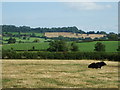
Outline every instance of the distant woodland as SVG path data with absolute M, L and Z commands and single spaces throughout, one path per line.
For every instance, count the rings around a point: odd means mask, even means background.
M 75 33 L 88 34 L 108 34 L 104 31 L 96 31 L 98 32 L 92 31 L 86 32 L 82 30 L 79 30 L 76 26 L 70 27 L 59 27 L 45 28 L 38 27 L 36 28 L 32 28 L 28 26 L 20 26 L 18 27 L 14 25 L 1 25 L 2 29 L 2 32 L 33 32 L 38 33 L 51 32 L 70 32 Z

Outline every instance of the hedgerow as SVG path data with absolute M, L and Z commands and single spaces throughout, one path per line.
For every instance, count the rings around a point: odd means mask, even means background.
M 112 52 L 114 53 L 108 52 L 56 52 L 40 51 L 34 52 L 30 51 L 26 51 L 22 52 L 13 51 L 3 50 L 2 55 L 2 59 L 64 59 L 62 60 L 66 59 L 70 60 L 72 59 L 76 60 L 87 59 L 99 60 L 103 60 L 107 59 L 105 60 L 115 61 L 119 61 L 120 55 L 119 53 Z

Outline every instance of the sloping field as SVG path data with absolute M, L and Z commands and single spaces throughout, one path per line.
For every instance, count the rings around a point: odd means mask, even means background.
M 97 37 L 98 38 L 105 36 L 104 34 L 79 34 L 75 33 L 63 32 L 46 32 L 45 35 L 47 37 L 59 37 L 60 36 L 74 38 L 88 38 L 89 37 L 93 39 Z
M 102 69 L 93 69 L 87 68 L 88 65 L 93 62 L 97 62 L 93 60 L 3 60 L 2 65 L 3 63 L 2 72 L 2 77 L 3 88 L 71 88 L 69 87 L 76 88 L 118 88 L 118 83 L 119 85 L 118 78 L 118 62 L 106 61 L 104 62 L 107 63 L 107 66 L 102 67 Z

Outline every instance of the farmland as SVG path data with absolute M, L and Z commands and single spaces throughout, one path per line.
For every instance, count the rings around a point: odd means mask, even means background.
M 57 37 L 60 35 L 67 35 L 68 37 L 71 36 L 71 37 L 75 36 L 79 37 L 78 36 L 85 38 L 86 37 L 90 37 L 91 35 L 91 38 L 96 36 L 97 37 L 102 37 L 105 35 L 101 34 L 88 34 L 90 35 L 84 34 L 79 34 L 64 32 L 46 32 L 45 34 L 43 33 L 27 32 L 3 32 L 2 42 L 3 44 L 3 49 L 7 50 L 9 49 L 10 51 L 12 47 L 13 50 L 28 50 L 32 49 L 33 45 L 35 48 L 35 50 L 47 50 L 47 49 L 49 46 L 49 42 L 55 39 L 50 38 L 46 38 L 45 36 L 53 35 L 51 36 L 54 37 L 57 35 Z M 92 52 L 94 51 L 94 47 L 97 42 L 101 42 L 106 46 L 105 49 L 106 47 L 106 52 L 117 52 L 117 50 L 116 50 L 118 47 L 118 41 L 96 41 L 86 42 L 82 42 L 79 40 L 78 39 L 78 43 L 76 43 L 79 49 L 79 51 L 84 52 Z M 8 44 L 8 41 L 10 37 L 15 38 L 16 40 L 16 42 L 14 43 Z M 74 42 L 72 41 L 67 41 L 68 45 L 72 43 L 70 42 Z
M 81 34 L 75 33 L 61 32 L 46 32 L 45 35 L 47 37 L 60 37 L 58 36 L 68 37 L 81 38 L 90 38 L 95 39 L 93 38 L 98 38 L 106 36 L 107 35 L 101 34 Z
M 9 49 L 9 51 L 12 47 L 13 49 L 14 50 L 28 50 L 32 49 L 33 46 L 36 48 L 34 49 L 45 50 L 49 47 L 48 44 L 49 43 L 43 43 L 45 42 L 41 43 L 21 43 L 11 44 L 5 45 L 4 44 L 3 49 Z
M 77 43 L 78 47 L 79 47 L 79 51 L 84 52 L 93 52 L 94 50 L 94 46 L 97 42 L 101 42 L 106 45 L 106 52 L 118 52 L 116 50 L 118 47 L 118 41 L 96 41 L 92 42 L 89 42 Z M 8 44 L 3 45 L 3 49 L 9 49 L 13 48 L 15 50 L 28 50 L 33 48 L 31 47 L 35 46 L 36 49 L 41 50 L 46 50 L 49 46 L 49 42 L 41 42 L 39 43 L 22 43 Z M 69 41 L 68 45 L 70 43 Z
M 96 41 L 94 42 L 88 42 L 82 43 L 78 43 L 79 49 L 81 51 L 87 52 L 92 51 L 94 51 L 94 47 L 97 42 L 99 42 L 103 43 L 106 47 L 106 52 L 116 52 L 116 50 L 118 47 L 118 41 Z
M 105 64 L 106 62 L 107 66 L 102 67 L 102 69 L 91 69 L 87 68 L 88 65 L 93 62 L 97 62 L 98 61 L 90 60 L 49 60 L 33 60 L 35 59 L 29 60 L 30 59 L 26 60 L 22 59 L 23 60 L 6 60 L 4 59 L 2 63 L 3 64 L 2 71 L 2 78 L 3 88 L 118 88 L 119 81 L 118 80 L 118 62 L 109 61 L 105 61 Z

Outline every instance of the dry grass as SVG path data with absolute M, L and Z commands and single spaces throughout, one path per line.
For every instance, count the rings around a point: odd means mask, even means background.
M 51 37 L 49 38 L 54 37 L 59 37 L 60 36 L 74 38 L 88 38 L 89 37 L 93 39 L 97 37 L 98 38 L 106 36 L 103 34 L 79 34 L 68 32 L 46 32 L 45 35 L 47 37 Z
M 118 62 L 105 61 L 107 64 L 108 65 L 101 68 L 103 69 L 91 69 L 87 68 L 88 64 L 89 64 L 97 61 L 91 60 L 3 60 L 3 64 L 2 68 L 3 70 L 2 74 L 3 78 L 2 77 L 3 88 L 71 88 L 69 87 L 76 88 L 118 88 Z

